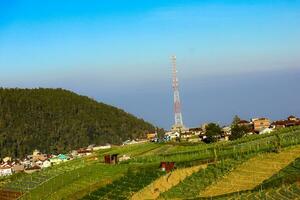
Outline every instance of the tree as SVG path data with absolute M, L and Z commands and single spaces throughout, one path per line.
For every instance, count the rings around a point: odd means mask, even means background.
M 237 125 L 241 120 L 239 116 L 237 115 L 235 115 L 232 122 L 232 125 Z
M 221 127 L 218 124 L 214 123 L 209 123 L 206 127 L 206 139 L 205 137 L 204 142 L 209 143 L 215 142 L 218 141 L 218 138 L 221 137 L 222 131 Z
M 250 130 L 250 128 L 248 126 L 235 124 L 231 126 L 231 134 L 229 138 L 230 140 L 234 140 L 242 137 L 247 134 Z
M 154 126 L 120 109 L 96 101 L 87 97 L 81 96 L 69 91 L 60 89 L 0 89 L 0 157 L 10 156 L 20 158 L 27 154 L 31 153 L 33 149 L 38 149 L 46 153 L 66 153 L 73 149 L 84 147 L 90 144 L 102 145 L 107 143 L 116 144 L 120 144 L 128 138 L 143 138 L 147 133 L 155 131 Z
M 250 130 L 250 128 L 248 126 L 244 125 L 239 125 L 239 123 L 241 120 L 239 116 L 237 115 L 235 115 L 232 122 L 231 127 L 231 134 L 229 138 L 230 140 L 234 140 L 242 137 L 247 134 Z

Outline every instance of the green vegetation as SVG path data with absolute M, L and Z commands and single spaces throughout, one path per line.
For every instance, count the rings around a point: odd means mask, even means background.
M 220 137 L 222 132 L 221 128 L 218 124 L 214 123 L 209 123 L 206 127 L 206 136 L 208 137 L 203 140 L 205 141 L 203 142 L 210 143 L 218 141 L 219 137 Z
M 145 166 L 136 166 L 129 168 L 129 169 L 126 175 L 117 180 L 112 183 L 93 192 L 83 198 L 84 200 L 105 199 L 109 200 L 110 199 L 127 199 L 137 192 L 143 188 L 148 185 L 163 174 L 164 174 L 164 172 L 159 171 L 156 165 L 149 165 Z
M 218 178 L 220 178 L 224 175 L 229 172 L 248 158 L 240 157 L 242 158 L 236 159 L 232 159 L 222 160 L 221 162 L 209 164 L 207 168 L 196 173 L 187 178 L 179 184 L 168 191 L 162 194 L 161 194 L 160 198 L 163 199 L 174 199 L 179 198 L 183 199 L 188 198 L 193 198 L 199 195 L 199 191 L 203 190 L 208 186 L 215 182 Z
M 249 127 L 248 127 L 244 125 L 240 125 L 234 124 L 233 126 L 232 124 L 231 130 L 231 134 L 229 138 L 231 140 L 236 140 L 236 139 L 244 137 L 246 134 L 250 132 L 250 131 Z
M 277 200 L 286 199 L 284 200 L 293 199 L 299 199 L 300 195 L 300 184 L 299 180 L 300 176 L 300 158 L 298 158 L 288 166 L 284 168 L 270 178 L 266 180 L 255 188 L 255 189 L 243 192 L 229 194 L 222 196 L 216 197 L 213 199 L 270 199 L 279 199 Z
M 266 180 L 287 166 L 297 158 L 300 154 L 300 146 L 296 146 L 285 150 L 280 153 L 265 153 L 254 157 L 243 163 L 237 167 L 221 179 L 212 185 L 208 187 L 203 191 L 200 192 L 202 197 L 220 196 L 221 195 L 250 190 L 252 190 Z
M 71 200 L 80 199 L 128 199 L 132 197 L 140 197 L 146 191 L 147 195 L 159 196 L 160 199 L 176 199 L 195 198 L 206 199 L 199 196 L 207 191 L 209 198 L 218 199 L 250 199 L 260 199 L 265 196 L 270 196 L 278 198 L 278 194 L 285 192 L 292 197 L 297 195 L 299 176 L 300 158 L 296 159 L 300 154 L 293 149 L 300 147 L 300 127 L 292 128 L 285 128 L 271 134 L 246 136 L 233 141 L 213 143 L 209 144 L 169 143 L 164 144 L 150 143 L 114 147 L 106 150 L 101 150 L 88 157 L 75 160 L 32 174 L 20 174 L 10 177 L 2 188 L 25 193 L 21 199 L 67 199 Z M 107 165 L 103 163 L 103 155 L 108 154 L 116 154 L 127 155 L 132 158 L 117 165 Z M 171 161 L 176 162 L 176 173 L 167 174 L 159 170 L 159 164 L 163 161 Z M 249 181 L 257 171 L 257 176 L 250 187 L 244 187 L 243 181 Z M 231 183 L 236 183 L 233 190 L 221 193 L 213 192 L 224 190 L 229 187 Z M 160 188 L 161 179 L 168 182 L 169 187 Z M 198 166 L 207 166 L 207 167 L 187 173 L 188 168 L 193 169 Z M 228 179 L 225 177 L 233 177 Z M 148 190 L 142 189 L 151 188 Z
M 77 94 L 61 89 L 0 89 L 0 157 L 10 156 L 20 158 L 27 154 L 31 153 L 33 149 L 38 149 L 42 152 L 48 153 L 67 152 L 73 149 L 86 146 L 90 144 L 103 144 L 107 143 L 118 144 L 125 140 L 134 138 L 145 137 L 146 133 L 155 129 L 152 125 L 127 113 L 122 110 L 116 108 L 102 103 L 99 103 L 87 97 L 77 95 Z

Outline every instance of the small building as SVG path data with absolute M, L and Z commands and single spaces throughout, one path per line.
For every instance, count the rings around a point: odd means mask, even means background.
M 185 139 L 189 139 L 189 138 L 193 137 L 194 134 L 192 132 L 186 131 L 188 132 L 181 133 L 181 138 Z
M 222 128 L 222 136 L 230 136 L 231 134 L 231 127 L 227 126 L 226 126 Z
M 138 142 L 134 140 L 125 140 L 127 141 L 123 142 L 123 145 L 129 145 L 138 144 Z
M 262 130 L 258 133 L 260 134 L 264 134 L 273 132 L 273 129 L 269 128 L 266 128 Z
M 35 166 L 39 166 L 41 169 L 43 165 L 43 161 L 38 160 L 40 161 L 35 162 Z
M 11 162 L 12 160 L 12 158 L 10 157 L 6 157 L 2 159 L 4 163 Z
M 245 126 L 250 128 L 253 129 L 252 125 L 253 127 L 253 124 L 252 123 L 246 120 L 241 120 L 236 124 L 239 126 Z
M 290 116 L 286 119 L 288 120 L 280 120 L 272 122 L 271 125 L 272 128 L 282 128 L 294 126 L 299 126 L 300 124 L 300 120 L 294 116 Z
M 252 120 L 254 131 L 258 133 L 263 130 L 270 127 L 271 124 L 269 119 L 265 118 L 255 118 L 257 119 L 252 119 Z
M 109 164 L 118 164 L 118 160 L 119 162 L 118 158 L 118 154 L 113 154 L 111 155 L 104 155 L 104 163 Z
M 33 173 L 41 170 L 41 167 L 37 166 L 32 166 L 34 167 L 27 168 L 23 171 L 28 174 L 32 174 Z
M 169 136 L 171 140 L 176 139 L 180 137 L 180 133 L 178 132 L 167 132 L 166 131 L 165 136 Z
M 287 118 L 289 121 L 299 121 L 299 119 L 292 115 Z
M 123 155 L 117 159 L 121 162 L 126 161 L 131 159 L 130 156 L 123 154 L 125 155 Z
M 18 163 L 18 164 L 13 165 L 12 170 L 14 173 L 19 173 L 24 172 L 25 169 L 24 165 Z
M 93 151 L 96 151 L 106 149 L 110 149 L 113 147 L 109 144 L 107 144 L 103 146 L 97 146 L 93 147 Z
M 63 154 L 60 154 L 56 157 L 62 160 L 63 162 L 67 162 L 65 161 L 69 160 L 69 157 Z
M 9 166 L 4 166 L 0 167 L 0 176 L 7 176 L 12 175 L 13 172 L 11 167 Z
M 154 140 L 157 136 L 157 134 L 155 133 L 148 133 L 147 136 L 147 140 L 151 141 Z
M 43 162 L 42 168 L 46 168 L 51 167 L 51 162 L 48 160 L 47 160 Z
M 57 157 L 54 157 L 50 158 L 50 163 L 53 165 L 57 165 L 63 162 L 62 160 Z
M 191 132 L 195 135 L 198 136 L 202 134 L 204 134 L 204 132 L 201 127 L 197 127 L 195 128 L 191 128 L 190 127 L 189 132 Z
M 175 169 L 175 162 L 162 162 L 161 161 L 160 166 L 161 171 L 164 171 L 169 172 L 174 169 Z
M 78 156 L 88 156 L 92 154 L 93 150 L 85 149 L 81 149 L 77 150 L 77 152 Z

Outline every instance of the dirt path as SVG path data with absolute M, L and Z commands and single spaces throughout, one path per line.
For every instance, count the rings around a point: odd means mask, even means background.
M 260 155 L 253 158 L 247 161 L 239 166 L 227 175 L 215 183 L 208 187 L 202 192 L 200 193 L 200 197 L 209 197 L 227 194 L 241 191 L 254 189 L 255 187 L 259 185 L 265 180 L 269 178 L 287 166 L 297 158 L 300 156 L 300 146 L 290 149 L 284 151 L 278 154 L 274 153 L 269 153 Z
M 152 183 L 133 195 L 131 199 L 133 200 L 152 199 L 157 199 L 161 193 L 168 191 L 169 189 L 178 184 L 187 177 L 192 175 L 193 173 L 197 172 L 201 169 L 203 169 L 207 167 L 207 165 L 199 165 L 201 166 L 196 166 L 187 168 L 174 170 L 174 171 L 163 176 L 156 180 Z

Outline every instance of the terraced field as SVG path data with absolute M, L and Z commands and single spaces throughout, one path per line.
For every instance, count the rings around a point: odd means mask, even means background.
M 26 174 L 19 174 L 1 182 L 0 200 L 24 199 L 28 200 L 35 199 L 71 200 L 84 199 L 295 199 L 299 198 L 300 166 L 300 144 L 300 128 L 288 128 L 270 134 L 249 136 L 234 141 L 211 144 L 168 143 L 164 144 L 149 143 L 118 147 L 95 152 L 92 156 L 71 161 L 30 175 Z M 103 163 L 103 155 L 108 154 L 116 154 L 127 155 L 132 158 L 117 165 L 108 165 Z M 176 162 L 176 169 L 170 173 L 162 172 L 159 168 L 159 164 L 168 161 Z
M 140 191 L 133 195 L 131 199 L 134 200 L 151 199 L 155 199 L 159 197 L 160 193 L 162 193 L 177 185 L 186 178 L 190 176 L 194 173 L 206 168 L 208 166 L 206 165 L 198 165 L 200 166 L 195 166 L 186 168 L 178 169 L 166 175 L 159 178 L 149 185 L 144 188 Z
M 204 190 L 207 187 L 215 182 L 224 175 L 229 172 L 244 161 L 248 159 L 246 156 L 245 158 L 235 159 L 228 159 L 220 162 L 209 164 L 206 168 L 195 173 L 188 177 L 182 181 L 177 185 L 171 188 L 171 189 L 160 194 L 159 199 L 179 199 L 194 198 L 198 196 L 200 191 Z
M 282 169 L 286 167 L 297 158 L 300 157 L 300 146 L 292 148 L 277 154 L 275 153 L 262 154 L 250 159 L 239 166 L 214 184 L 210 186 L 200 193 L 200 197 L 209 197 L 244 191 L 253 189 L 259 185 L 265 180 L 276 174 Z

